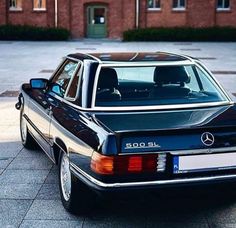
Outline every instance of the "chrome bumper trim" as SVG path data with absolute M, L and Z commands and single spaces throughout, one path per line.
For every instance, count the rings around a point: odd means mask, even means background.
M 180 184 L 191 183 L 204 182 L 213 181 L 218 181 L 230 179 L 236 179 L 236 174 L 226 175 L 212 176 L 204 177 L 190 178 L 186 178 L 170 180 L 159 180 L 155 181 L 137 182 L 116 183 L 105 183 L 100 181 L 89 175 L 82 170 L 78 167 L 75 164 L 71 163 L 71 171 L 72 171 L 79 176 L 81 176 L 85 178 L 91 182 L 99 187 L 110 189 L 108 188 L 117 188 L 136 187 L 143 187 L 147 186 L 164 185 Z
M 206 154 L 215 153 L 232 152 L 236 152 L 236 148 L 235 146 L 233 147 L 229 147 L 213 148 L 200 149 L 186 150 L 169 151 L 167 152 L 171 154 L 174 155 L 183 155 L 200 154 Z

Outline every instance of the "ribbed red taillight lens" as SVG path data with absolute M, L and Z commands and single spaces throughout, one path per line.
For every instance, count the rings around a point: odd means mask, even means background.
M 109 156 L 105 156 L 100 154 L 96 152 L 94 152 L 92 156 L 91 163 L 91 169 L 95 172 L 99 174 L 106 175 L 118 174 L 139 173 L 153 172 L 153 173 L 158 171 L 158 164 L 159 156 L 158 154 L 136 155 L 127 155 Z M 164 164 L 165 162 L 165 157 L 164 159 Z

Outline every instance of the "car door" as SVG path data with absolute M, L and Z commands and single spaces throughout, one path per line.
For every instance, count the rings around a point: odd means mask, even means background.
M 50 144 L 51 140 L 50 133 L 49 135 L 50 129 L 50 125 L 53 111 L 56 107 L 60 106 L 60 98 L 64 97 L 69 84 L 73 77 L 76 71 L 78 66 L 78 62 L 68 59 L 64 61 L 59 69 L 52 78 L 48 81 L 48 87 L 46 91 L 39 90 L 35 90 L 33 97 L 29 105 L 29 118 L 31 122 L 34 131 L 34 135 L 40 145 L 49 156 L 53 158 Z

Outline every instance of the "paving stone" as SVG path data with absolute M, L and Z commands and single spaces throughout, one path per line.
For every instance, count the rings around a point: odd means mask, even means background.
M 36 199 L 53 200 L 60 200 L 60 197 L 59 184 L 43 184 L 43 185 L 38 194 L 36 198 Z
M 2 129 L 2 126 L 0 126 L 1 130 L 3 130 L 3 133 L 2 131 L 0 138 L 1 136 L 1 140 L 2 144 L 4 142 L 20 142 L 21 140 L 20 135 L 18 131 L 15 126 L 10 126 L 9 128 L 9 125 L 7 130 Z
M 158 228 L 184 228 L 182 227 L 187 228 L 209 228 L 208 224 L 206 223 L 208 222 L 204 223 L 185 223 L 187 222 L 178 223 L 174 222 L 170 223 L 172 222 L 164 223 L 157 223 L 150 221 L 151 222 L 146 225 L 146 228 L 152 228 L 158 226 Z
M 58 175 L 58 169 L 57 167 L 52 169 L 51 168 L 49 175 L 48 175 L 46 180 L 45 183 L 56 184 L 60 183 L 59 182 Z
M 21 169 L 51 169 L 51 168 L 53 164 L 51 160 L 46 157 L 46 155 L 42 155 L 44 156 L 28 157 L 19 157 L 15 158 L 9 166 L 8 169 L 12 169 L 16 170 Z
M 2 142 L 1 140 L 0 147 L 0 158 L 5 158 L 16 157 L 17 155 L 23 147 L 21 143 L 22 142 Z M 1 138 L 2 140 L 2 137 Z
M 9 183 L 16 184 L 37 184 L 44 183 L 45 180 L 49 172 L 49 170 L 6 170 L 0 177 L 0 183 L 5 184 L 11 184 Z
M 47 220 L 24 220 L 20 226 L 20 228 L 39 228 L 37 227 L 44 228 L 80 228 L 80 227 L 82 228 L 82 221 L 69 221 Z
M 212 223 L 214 224 L 210 224 L 210 228 L 236 228 L 236 223 Z
M 0 184 L 0 199 L 34 199 L 39 191 L 41 187 L 41 184 L 17 184 L 12 183 L 8 184 Z
M 222 198 L 220 204 L 213 204 L 211 208 L 207 211 L 207 218 L 210 224 L 236 224 L 236 204 L 232 198 L 231 201 L 228 201 L 222 202 Z
M 41 149 L 29 150 L 25 148 L 23 148 L 20 152 L 17 157 L 32 158 L 33 156 L 33 158 L 37 157 L 42 158 L 40 157 L 44 157 L 46 156 L 45 154 Z
M 207 222 L 205 214 L 206 210 L 204 206 L 205 205 L 200 206 L 196 204 L 195 200 L 189 200 L 182 197 L 178 199 L 180 200 L 174 200 L 173 198 L 172 202 L 168 201 L 152 201 L 151 206 L 147 207 L 146 211 L 142 211 L 147 215 L 147 220 L 156 223 L 169 223 L 167 222 L 176 223 L 190 223 L 197 224 L 199 223 L 204 224 Z
M 18 227 L 23 219 L 29 208 L 32 202 L 31 200 L 0 200 L 0 227 Z
M 124 203 L 112 203 L 96 210 L 86 217 L 84 227 L 151 227 L 206 227 L 206 216 L 210 227 L 235 227 L 236 214 L 235 195 L 229 197 L 227 192 L 221 190 L 221 195 L 209 195 L 209 199 L 199 194 L 187 194 L 185 189 L 182 196 L 173 193 L 172 197 L 166 196 L 160 196 L 163 200 L 155 200 L 145 203 L 145 197 L 140 196 L 143 200 L 138 199 L 134 203 L 128 200 Z M 72 218 L 63 208 L 59 199 L 58 184 L 58 175 L 57 166 L 52 168 L 46 180 L 48 170 L 15 170 L 5 169 L 9 164 L 10 160 L 0 161 L 0 198 L 10 197 L 17 198 L 26 197 L 30 198 L 37 197 L 27 215 L 31 220 L 25 219 L 21 225 L 23 227 L 80 227 L 84 219 L 80 217 Z M 12 50 L 7 43 L 1 44 L 2 57 L 0 63 L 0 93 L 9 90 L 18 90 L 21 83 L 27 81 L 32 77 L 42 77 L 39 73 L 42 69 L 55 69 L 62 56 L 79 46 L 81 50 L 89 49 L 93 46 L 94 42 L 58 42 L 11 42 Z M 203 63 L 213 71 L 220 73 L 236 72 L 235 57 L 236 43 L 181 43 L 181 51 L 179 44 L 158 42 L 154 43 L 123 43 L 119 42 L 109 43 L 100 42 L 96 50 L 105 52 L 114 51 L 152 51 L 154 46 L 156 50 L 168 51 L 189 54 L 191 50 L 198 50 L 198 56 L 204 57 Z M 18 158 L 13 162 L 20 169 L 36 168 L 32 165 L 38 160 L 38 169 L 48 166 L 43 162 L 45 156 L 41 150 L 33 151 L 22 149 L 19 132 L 19 111 L 13 109 L 17 99 L 0 98 L 0 158 Z M 32 200 L 0 200 L 0 228 L 8 226 L 18 227 Z M 228 91 L 235 93 L 236 84 L 235 75 L 217 74 L 216 77 Z M 37 52 L 37 58 L 31 59 L 32 46 Z M 25 164 L 20 164 L 21 158 L 30 158 L 36 161 L 31 162 L 27 159 Z M 224 64 L 222 65 L 222 57 L 218 57 L 224 52 L 232 55 L 224 55 Z M 8 63 L 4 60 L 6 55 L 13 61 Z M 43 184 L 41 191 L 37 189 Z M 49 56 L 46 62 L 44 56 Z M 208 59 L 217 56 L 215 60 Z M 15 68 L 9 67 L 14 64 Z
M 156 199 L 153 197 L 151 198 L 141 194 L 133 199 L 127 199 L 124 201 L 115 198 L 107 202 L 102 202 L 100 208 L 93 213 L 87 216 L 88 221 L 105 221 L 109 223 L 115 221 L 121 220 L 122 221 L 125 217 L 125 221 L 135 221 L 136 218 L 140 220 L 143 225 L 145 222 L 141 220 L 150 221 L 153 223 L 151 224 L 168 223 L 180 223 L 207 224 L 205 213 L 205 209 L 204 204 L 201 208 L 195 199 L 185 199 L 184 197 L 180 197 L 178 200 L 172 199 L 169 201 L 161 196 L 163 198 L 156 197 Z
M 5 169 L 13 159 L 14 158 L 0 158 L 0 169 Z
M 125 228 L 137 228 L 135 227 L 139 228 L 146 227 L 146 224 L 144 223 L 140 223 L 139 219 L 137 219 L 133 221 L 128 219 L 124 219 L 121 221 L 118 219 L 114 217 L 113 220 L 114 221 L 85 221 L 83 225 L 83 228 L 104 228 L 108 227 Z
M 56 220 L 74 220 L 83 221 L 83 218 L 81 217 L 77 217 L 67 212 L 64 208 L 60 200 L 35 200 L 31 206 L 25 218 L 26 219 L 31 219 L 51 220 L 49 219 Z
M 140 202 L 138 199 L 136 202 L 127 200 L 123 201 L 124 200 L 118 200 L 114 198 L 107 200 L 100 199 L 99 202 L 96 203 L 94 208 L 90 210 L 90 213 L 85 216 L 85 221 L 83 226 L 88 227 L 96 227 L 96 225 L 99 227 L 122 227 L 120 226 L 129 227 L 144 227 L 146 223 L 146 209 L 140 210 L 141 206 L 137 206 Z
M 86 216 L 84 222 L 83 227 L 146 227 L 146 214 L 134 213 L 132 211 L 119 208 L 119 210 L 115 210 L 114 206 L 109 209 L 100 211 L 100 209 L 94 209 L 92 217 L 91 215 Z
M 0 111 L 1 109 L 0 116 L 0 124 L 1 128 L 3 126 L 17 126 L 18 131 L 16 132 L 19 133 L 19 116 L 20 112 L 17 110 L 16 110 L 14 106 L 17 101 L 15 97 L 14 99 L 8 100 L 0 103 Z M 3 133 L 2 131 L 1 134 Z M 5 130 L 7 130 L 6 128 Z M 2 84 L 2 81 L 1 82 Z

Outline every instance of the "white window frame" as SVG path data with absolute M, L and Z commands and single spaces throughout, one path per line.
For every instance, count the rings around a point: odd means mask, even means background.
M 9 10 L 12 11 L 22 11 L 22 7 L 19 7 L 17 3 L 19 1 L 17 0 L 10 0 L 9 3 Z M 15 5 L 16 6 L 11 6 L 11 5 Z M 14 3 L 14 4 L 11 3 L 15 2 Z
M 218 1 L 220 0 L 217 0 L 217 7 L 216 5 L 217 11 L 226 11 L 230 10 L 230 0 L 229 1 L 229 7 L 225 7 L 225 1 L 227 0 L 222 0 L 222 6 L 218 6 Z
M 181 0 L 177 0 L 177 5 L 175 8 L 174 3 L 173 1 L 173 10 L 180 11 L 185 11 L 186 10 L 186 6 L 187 2 L 186 1 L 188 0 L 184 0 L 184 6 L 181 6 Z
M 148 6 L 148 10 L 153 11 L 157 11 L 161 10 L 161 0 L 160 1 L 160 7 L 157 7 L 156 5 L 156 1 L 154 0 L 152 0 L 152 7 L 149 7 L 149 3 Z
M 45 0 L 45 7 L 35 7 L 34 1 L 36 0 L 33 0 L 33 10 L 36 11 L 46 11 L 46 3 L 47 5 L 46 1 L 48 0 Z M 37 6 L 38 4 L 39 6 L 39 1 L 44 1 L 42 0 L 37 0 L 38 2 Z M 42 3 L 42 5 L 43 5 L 43 4 Z

